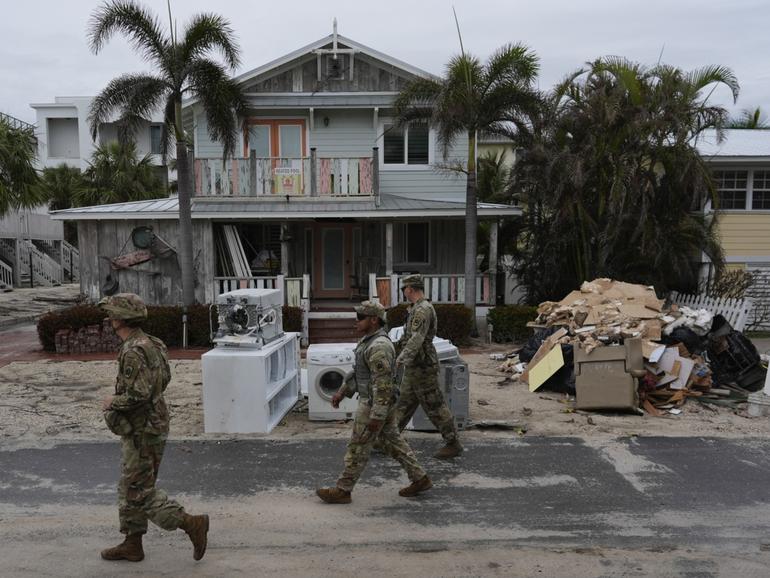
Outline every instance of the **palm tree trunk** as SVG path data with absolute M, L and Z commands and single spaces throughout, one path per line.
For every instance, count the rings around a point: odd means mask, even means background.
M 477 214 L 477 190 L 476 167 L 476 131 L 469 131 L 468 136 L 469 141 L 468 152 L 468 170 L 466 192 L 465 242 L 465 306 L 475 312 L 476 298 L 476 263 L 478 219 Z
M 190 177 L 188 151 L 182 128 L 181 104 L 180 101 L 177 105 L 176 120 L 176 143 L 177 165 L 179 217 L 179 247 L 178 247 L 182 286 L 182 299 L 184 307 L 195 304 L 195 285 L 193 259 L 191 204 L 192 183 Z

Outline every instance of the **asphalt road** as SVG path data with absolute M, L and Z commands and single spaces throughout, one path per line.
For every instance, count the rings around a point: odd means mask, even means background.
M 373 458 L 349 506 L 323 504 L 313 495 L 316 486 L 333 484 L 340 469 L 345 443 L 335 440 L 292 442 L 266 440 L 173 442 L 168 445 L 158 484 L 194 511 L 208 511 L 212 517 L 211 548 L 202 562 L 192 562 L 184 534 L 151 530 L 146 539 L 147 560 L 139 564 L 101 562 L 97 551 L 117 540 L 115 485 L 119 470 L 117 443 L 76 443 L 45 449 L 0 450 L 0 576 L 55 576 L 154 575 L 228 576 L 232 575 L 365 576 L 770 576 L 770 441 L 691 438 L 637 438 L 609 441 L 572 438 L 527 438 L 470 443 L 460 459 L 444 463 L 428 457 L 437 446 L 435 439 L 412 439 L 435 485 L 433 490 L 416 499 L 399 498 L 396 490 L 408 482 L 396 463 L 381 455 Z

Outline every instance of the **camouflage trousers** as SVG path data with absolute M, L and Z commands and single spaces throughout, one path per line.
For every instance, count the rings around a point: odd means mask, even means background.
M 146 533 L 148 519 L 163 529 L 169 531 L 178 529 L 182 521 L 184 510 L 176 501 L 169 499 L 165 491 L 155 488 L 157 477 L 166 442 L 165 436 L 145 435 L 136 437 L 128 436 L 121 437 L 122 460 L 121 465 L 121 477 L 118 489 L 120 531 L 126 535 Z
M 432 366 L 423 367 L 415 366 L 405 368 L 400 390 L 400 396 L 397 406 L 397 417 L 399 430 L 402 431 L 408 424 L 418 407 L 421 405 L 426 415 L 441 434 L 446 443 L 453 443 L 458 440 L 458 436 L 456 424 L 439 385 L 438 378 L 438 367 Z
M 418 463 L 413 451 L 401 435 L 397 427 L 395 406 L 391 406 L 386 418 L 379 432 L 371 432 L 368 428 L 370 411 L 371 407 L 368 400 L 360 400 L 358 406 L 354 421 L 352 434 L 348 443 L 344 461 L 345 467 L 336 484 L 338 488 L 347 491 L 351 491 L 360 477 L 369 459 L 373 444 L 377 441 L 381 444 L 383 451 L 398 462 L 403 468 L 412 482 L 421 479 L 427 474 Z

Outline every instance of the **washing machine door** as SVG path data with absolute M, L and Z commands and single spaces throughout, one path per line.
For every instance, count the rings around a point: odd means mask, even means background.
M 316 390 L 320 397 L 330 402 L 333 396 L 337 392 L 344 382 L 345 374 L 341 368 L 337 367 L 329 367 L 320 370 L 317 375 L 315 384 Z

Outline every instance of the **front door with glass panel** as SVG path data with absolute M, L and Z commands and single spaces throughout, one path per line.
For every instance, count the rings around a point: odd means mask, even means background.
M 352 224 L 316 224 L 313 230 L 313 293 L 314 297 L 331 299 L 338 298 L 349 299 L 351 292 L 351 282 L 353 253 L 352 244 L 354 228 Z
M 305 120 L 300 119 L 253 119 L 249 124 L 245 145 L 246 156 L 250 156 L 253 152 L 257 159 L 256 194 L 261 195 L 276 194 L 280 195 L 293 194 L 291 195 L 304 194 L 305 187 L 309 185 L 309 175 L 303 174 L 310 168 L 306 156 Z

